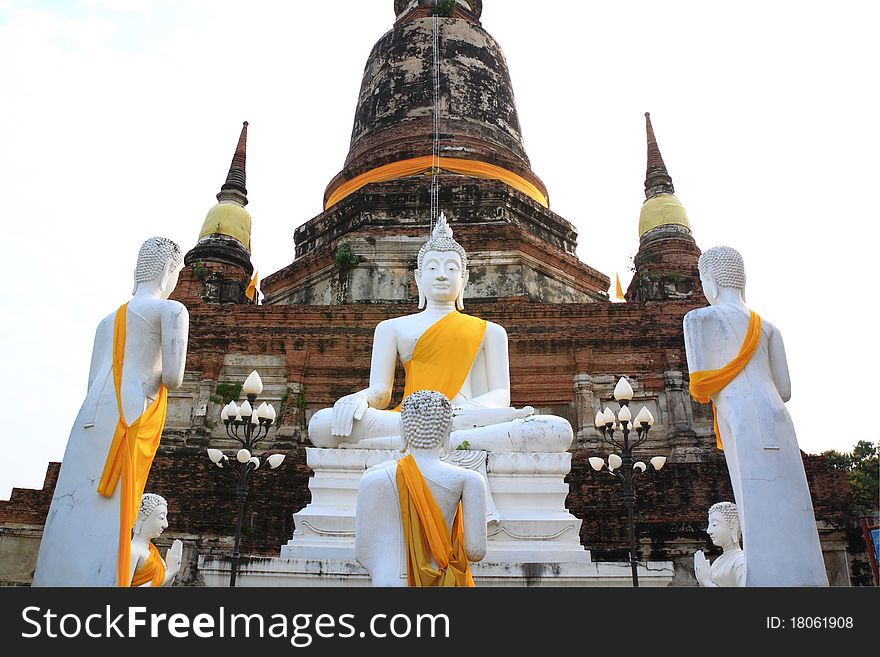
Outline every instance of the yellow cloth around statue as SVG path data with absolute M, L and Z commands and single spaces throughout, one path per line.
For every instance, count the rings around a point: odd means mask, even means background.
M 697 402 L 706 403 L 712 402 L 710 396 L 718 393 L 726 386 L 742 371 L 753 355 L 760 341 L 761 333 L 761 318 L 754 312 L 750 310 L 750 317 L 744 341 L 737 356 L 722 368 L 713 370 L 703 370 L 690 374 L 690 394 Z M 712 406 L 717 448 L 723 450 L 723 446 L 718 427 L 716 410 L 713 402 Z
M 451 535 L 445 520 L 412 455 L 398 460 L 396 474 L 407 563 L 408 587 L 475 587 L 464 545 L 463 532 L 462 509 L 460 502 L 453 522 Z M 432 566 L 431 556 L 438 567 Z
M 119 419 L 97 490 L 102 496 L 111 497 L 121 476 L 119 540 L 117 567 L 117 586 L 129 587 L 131 533 L 149 472 L 160 441 L 166 417 L 167 389 L 161 385 L 156 398 L 138 419 L 129 425 L 125 422 L 121 398 L 121 383 L 126 331 L 126 317 L 127 303 L 117 311 L 114 324 L 113 363 L 113 376 L 119 414 Z
M 151 543 L 149 543 L 149 556 L 143 565 L 135 571 L 131 583 L 131 587 L 138 587 L 150 581 L 150 587 L 161 587 L 164 583 L 166 568 L 157 548 Z
M 472 367 L 486 330 L 487 321 L 457 311 L 453 311 L 433 324 L 418 338 L 411 359 L 404 364 L 405 375 L 405 386 L 403 400 L 416 391 L 431 390 L 443 393 L 450 401 L 458 394 Z
M 427 155 L 391 163 L 377 167 L 342 183 L 328 195 L 325 205 L 325 210 L 342 200 L 367 184 L 398 179 L 431 172 L 434 162 L 432 155 Z M 475 160 L 460 158 L 439 157 L 438 167 L 443 171 L 480 178 L 499 180 L 528 196 L 546 208 L 550 206 L 547 197 L 536 185 L 519 175 L 499 166 Z

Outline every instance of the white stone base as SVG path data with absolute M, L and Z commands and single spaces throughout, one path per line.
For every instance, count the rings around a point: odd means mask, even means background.
M 574 563 L 502 563 L 482 561 L 471 566 L 476 587 L 573 586 L 631 586 L 631 570 L 628 563 L 606 562 Z M 247 558 L 239 562 L 236 585 L 246 587 L 368 587 L 371 583 L 366 571 L 353 560 L 322 560 L 267 558 Z M 229 558 L 219 558 L 199 555 L 199 570 L 206 586 L 228 587 L 231 563 Z M 673 564 L 669 562 L 649 562 L 638 568 L 639 585 L 645 587 L 669 586 L 673 578 Z
M 592 562 L 588 551 L 581 546 L 579 536 L 581 521 L 564 508 L 569 486 L 563 481 L 571 466 L 571 453 L 489 453 L 486 463 L 490 490 L 497 508 L 498 520 L 488 524 L 488 553 L 482 562 L 471 565 L 476 586 L 631 586 L 631 570 L 628 563 Z M 292 539 L 281 548 L 281 558 L 247 558 L 239 562 L 237 586 L 370 586 L 370 580 L 366 572 L 354 559 L 355 520 L 358 482 L 367 468 L 400 457 L 396 451 L 307 448 L 307 463 L 315 473 L 308 483 L 313 499 L 308 506 L 294 514 L 295 529 Z M 200 555 L 199 570 L 207 586 L 228 586 L 231 560 Z M 669 562 L 651 562 L 638 568 L 641 586 L 668 586 L 673 579 L 673 564 Z M 482 451 L 458 454 L 467 461 L 483 458 Z M 401 564 L 402 585 L 405 579 L 405 565 Z
M 581 521 L 568 512 L 564 503 L 569 489 L 563 478 L 570 472 L 571 453 L 493 453 L 488 454 L 487 466 L 489 486 L 500 519 L 488 526 L 487 563 L 567 563 L 590 564 L 590 553 L 581 546 L 579 536 Z M 387 450 L 368 450 L 307 448 L 307 463 L 315 473 L 308 483 L 313 499 L 308 506 L 294 514 L 295 531 L 291 540 L 281 548 L 281 559 L 354 561 L 355 515 L 358 482 L 366 468 L 400 457 L 398 452 Z

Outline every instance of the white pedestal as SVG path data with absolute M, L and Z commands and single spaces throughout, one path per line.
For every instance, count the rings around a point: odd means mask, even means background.
M 579 536 L 581 521 L 564 508 L 569 485 L 563 481 L 571 466 L 571 453 L 488 453 L 488 482 L 500 519 L 488 526 L 488 550 L 484 560 L 471 566 L 477 586 L 575 586 L 630 585 L 631 571 L 628 563 L 591 562 L 589 551 L 581 546 Z M 313 501 L 294 515 L 295 530 L 292 539 L 281 548 L 280 558 L 240 559 L 236 585 L 247 586 L 370 586 L 367 572 L 354 559 L 355 517 L 358 483 L 366 468 L 400 457 L 397 451 L 307 448 L 307 463 L 315 473 L 309 483 Z M 208 586 L 225 586 L 229 582 L 229 559 L 199 556 L 199 570 Z M 639 569 L 640 584 L 647 586 L 667 586 L 673 578 L 672 562 L 652 562 Z M 478 455 L 470 453 L 467 460 Z
M 579 534 L 581 521 L 568 512 L 564 504 L 569 489 L 563 478 L 570 471 L 571 453 L 489 453 L 487 466 L 489 485 L 500 520 L 489 525 L 487 554 L 484 561 L 495 563 L 590 563 L 590 553 L 580 545 Z M 355 450 L 307 448 L 307 463 L 315 473 L 308 484 L 313 498 L 308 506 L 294 514 L 295 531 L 291 540 L 280 549 L 283 559 L 354 559 L 355 517 L 358 484 L 365 468 L 400 457 L 397 452 L 388 450 Z
M 628 563 L 606 562 L 574 563 L 492 563 L 485 560 L 470 566 L 477 587 L 494 587 L 631 586 L 631 571 Z M 369 587 L 371 582 L 365 570 L 353 560 L 318 560 L 271 558 L 240 558 L 235 586 L 255 587 Z M 219 558 L 200 555 L 198 568 L 206 586 L 227 587 L 229 582 L 231 561 L 228 557 Z M 668 587 L 673 579 L 673 564 L 669 562 L 650 562 L 638 568 L 639 586 L 644 587 Z

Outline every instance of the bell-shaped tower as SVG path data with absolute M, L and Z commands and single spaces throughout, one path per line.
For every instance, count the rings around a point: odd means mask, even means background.
M 697 262 L 701 253 L 692 236 L 690 224 L 684 207 L 675 195 L 674 186 L 659 149 L 649 113 L 646 113 L 647 155 L 647 167 L 645 185 L 646 199 L 640 211 L 639 227 L 640 245 L 634 261 L 636 271 L 625 296 L 627 301 L 648 302 L 690 298 L 695 294 L 701 294 Z
M 218 202 L 207 213 L 196 244 L 185 256 L 184 261 L 186 265 L 174 296 L 181 301 L 200 299 L 211 303 L 249 303 L 245 293 L 254 270 L 250 257 L 251 245 L 251 217 L 245 207 L 248 203 L 246 184 L 246 153 L 248 122 L 244 121 L 233 158 L 225 181 L 216 197 Z
M 465 294 L 470 299 L 524 298 L 542 302 L 569 303 L 607 300 L 608 278 L 578 260 L 575 253 L 578 234 L 573 225 L 549 209 L 549 196 L 543 181 L 533 172 L 525 148 L 506 60 L 500 46 L 481 25 L 482 2 L 474 0 L 435 3 L 431 0 L 395 0 L 395 24 L 375 45 L 366 63 L 354 117 L 349 151 L 341 170 L 330 180 L 323 197 L 324 212 L 295 229 L 295 260 L 289 267 L 261 281 L 266 304 L 328 304 L 414 300 L 417 294 L 411 275 L 417 251 L 431 229 L 431 177 L 437 176 L 439 205 L 470 255 L 470 282 Z

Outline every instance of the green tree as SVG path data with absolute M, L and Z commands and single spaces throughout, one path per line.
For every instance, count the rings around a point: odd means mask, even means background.
M 847 471 L 852 489 L 854 501 L 861 516 L 867 516 L 877 512 L 880 507 L 880 460 L 878 460 L 878 444 L 863 440 L 855 445 L 852 452 L 847 453 L 830 450 L 822 453 L 833 467 Z

